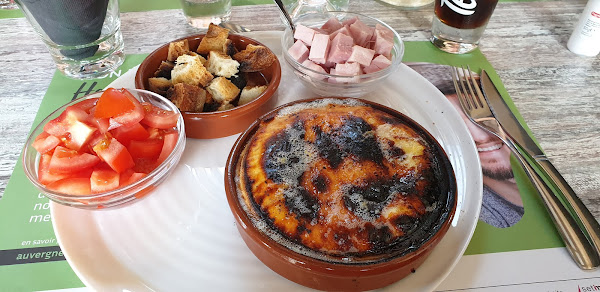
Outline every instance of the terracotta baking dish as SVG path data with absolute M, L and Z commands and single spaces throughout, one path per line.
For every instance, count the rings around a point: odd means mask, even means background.
M 246 129 L 253 121 L 273 108 L 276 103 L 276 92 L 281 79 L 281 69 L 279 61 L 277 59 L 268 69 L 252 74 L 251 78 L 262 78 L 261 75 L 266 79 L 268 88 L 262 94 L 253 101 L 249 103 L 229 110 L 214 112 L 193 113 L 191 112 L 182 112 L 185 124 L 186 136 L 190 138 L 206 139 L 223 137 L 239 133 Z M 135 77 L 135 88 L 148 90 L 148 78 L 152 77 L 162 61 L 167 60 L 168 43 L 149 54 L 144 61 L 140 64 Z M 232 40 L 237 49 L 241 51 L 249 44 L 258 45 L 262 45 L 261 43 L 253 39 L 238 35 L 230 34 L 228 38 Z M 204 34 L 200 34 L 182 38 L 174 41 L 188 39 L 189 45 L 191 50 L 195 50 L 204 36 Z
M 268 121 L 277 115 L 280 110 L 296 104 L 322 99 L 321 98 L 296 101 L 279 107 L 255 121 L 237 140 L 228 158 L 225 173 L 225 185 L 228 202 L 236 221 L 238 230 L 246 244 L 256 257 L 275 272 L 292 281 L 311 288 L 330 291 L 362 291 L 385 287 L 415 272 L 446 233 L 454 216 L 456 209 L 457 192 L 455 176 L 448 157 L 440 145 L 425 129 L 408 117 L 390 108 L 363 99 L 355 99 L 393 116 L 417 131 L 431 146 L 434 151 L 437 163 L 441 170 L 439 174 L 440 180 L 440 202 L 436 205 L 442 208 L 427 224 L 431 229 L 423 228 L 411 234 L 410 244 L 403 240 L 402 246 L 410 246 L 419 241 L 424 243 L 407 251 L 395 252 L 393 256 L 387 254 L 379 255 L 374 261 L 372 256 L 366 261 L 333 262 L 301 254 L 279 243 L 257 228 L 245 209 L 248 205 L 243 206 L 238 187 L 239 182 L 236 178 L 239 170 L 239 163 L 246 147 L 256 133 L 262 121 Z M 421 240 L 415 240 L 416 236 L 424 236 Z M 254 202 L 250 208 L 259 208 Z

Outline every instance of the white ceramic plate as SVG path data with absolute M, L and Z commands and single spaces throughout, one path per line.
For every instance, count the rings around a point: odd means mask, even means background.
M 59 243 L 68 261 L 75 272 L 87 286 L 100 291 L 116 290 L 121 291 L 184 291 L 201 289 L 212 291 L 299 291 L 307 289 L 280 276 L 262 264 L 245 245 L 238 233 L 226 199 L 224 188 L 224 166 L 230 150 L 238 135 L 209 140 L 188 139 L 185 152 L 173 174 L 149 196 L 134 204 L 113 210 L 91 211 L 52 204 L 51 211 L 55 232 Z M 365 98 L 399 110 L 423 125 L 442 145 L 448 154 L 456 173 L 459 192 L 458 208 L 455 219 L 446 235 L 422 266 L 415 273 L 387 288 L 398 291 L 431 291 L 448 275 L 462 255 L 475 229 L 481 204 L 482 186 L 479 158 L 469 132 L 455 109 L 433 85 L 407 66 L 402 65 L 398 72 L 389 78 L 381 89 Z M 289 68 L 282 62 L 283 77 L 279 89 L 278 103 L 283 104 L 294 100 L 313 96 L 295 80 Z M 279 33 L 262 33 L 252 36 L 273 49 L 276 53 L 280 52 Z M 118 83 L 125 86 L 133 84 L 132 74 L 125 74 Z

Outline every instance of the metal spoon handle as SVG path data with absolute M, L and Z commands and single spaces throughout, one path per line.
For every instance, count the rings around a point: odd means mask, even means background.
M 285 8 L 281 0 L 274 0 L 275 2 L 278 6 L 281 12 L 284 16 L 284 17 L 287 22 L 288 27 L 289 27 L 294 34 L 295 31 L 295 27 L 291 18 L 289 14 Z

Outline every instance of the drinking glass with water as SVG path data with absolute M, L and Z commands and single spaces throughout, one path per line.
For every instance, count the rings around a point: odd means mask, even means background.
M 190 25 L 199 28 L 208 28 L 210 23 L 217 24 L 228 21 L 231 14 L 231 0 L 181 0 L 182 9 Z

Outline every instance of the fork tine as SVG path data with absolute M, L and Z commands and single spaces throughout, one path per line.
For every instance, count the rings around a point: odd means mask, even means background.
M 462 84 L 463 88 L 464 91 L 468 93 L 469 100 L 474 109 L 480 108 L 480 103 L 479 103 L 472 86 L 472 80 L 469 79 L 470 75 L 470 71 L 463 67 L 459 67 L 462 71 L 462 76 L 464 77 L 460 80 L 463 80 Z
M 475 91 L 474 94 L 478 103 L 481 108 L 488 108 L 487 100 L 485 100 L 485 98 L 476 79 L 475 78 L 472 73 L 470 66 L 467 66 L 468 71 L 469 75 L 470 82 Z
M 477 104 L 475 103 L 474 98 L 472 92 L 468 90 L 468 84 L 467 80 L 465 80 L 466 77 L 463 68 L 459 67 L 460 68 L 456 68 L 457 75 L 456 75 L 459 86 L 465 101 L 468 106 L 468 109 L 471 110 L 478 108 Z M 462 68 L 462 72 L 460 71 Z
M 474 84 L 476 85 L 475 88 L 478 96 L 481 103 L 482 107 L 488 107 L 489 109 L 489 105 L 485 96 L 482 92 L 479 85 L 480 83 L 480 82 L 478 83 L 473 77 Z
M 467 115 L 469 118 L 470 116 L 469 112 L 472 108 L 470 104 L 469 105 L 468 98 L 464 95 L 466 94 L 463 89 L 459 85 L 460 79 L 458 68 L 451 66 L 452 74 L 451 73 L 453 82 L 459 102 L 464 111 Z

